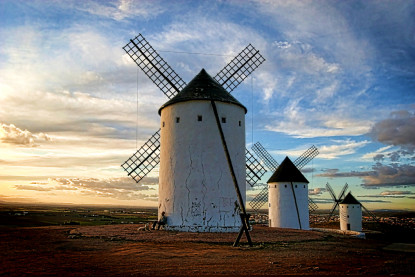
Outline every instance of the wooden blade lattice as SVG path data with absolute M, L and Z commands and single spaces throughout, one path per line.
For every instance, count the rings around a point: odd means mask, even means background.
M 266 60 L 250 43 L 246 48 L 241 51 L 236 57 L 232 59 L 230 63 L 223 68 L 214 78 L 222 87 L 230 93 L 247 77 L 261 64 Z
M 246 149 L 246 182 L 252 187 L 259 181 L 266 172 L 266 170 L 254 156 L 250 153 L 248 149 Z
M 185 87 L 186 83 L 181 78 L 167 63 L 146 40 L 140 33 L 138 36 L 131 40 L 123 48 L 126 52 L 142 70 L 161 90 L 170 100 L 173 97 Z
M 126 161 L 121 165 L 128 174 L 131 177 L 138 183 L 142 179 L 155 167 L 159 164 L 160 160 L 160 128 L 156 133 L 151 136 L 151 138 Z
M 266 187 L 251 200 L 250 205 L 256 212 L 267 202 L 268 202 L 268 187 Z
M 270 171 L 275 172 L 279 165 L 277 161 L 270 155 L 262 145 L 260 142 L 256 142 L 251 148 L 257 156 L 261 159 L 268 168 Z
M 365 210 L 365 211 L 374 221 L 379 222 L 380 222 L 377 216 L 375 215 L 370 211 L 362 204 L 360 203 L 362 208 Z
M 311 213 L 318 209 L 318 207 L 316 203 L 310 198 L 308 198 L 308 202 L 309 212 Z
M 329 222 L 333 215 L 337 207 L 339 207 L 339 203 L 342 201 L 345 194 L 348 188 L 348 184 L 346 183 L 342 189 L 342 190 L 340 193 L 338 198 L 336 198 L 336 196 L 331 186 L 330 186 L 328 182 L 326 185 L 327 192 L 328 191 L 332 198 L 334 202 L 334 203 L 327 217 L 327 222 Z
M 293 162 L 295 166 L 299 169 L 303 168 L 303 167 L 307 164 L 315 157 L 319 154 L 318 149 L 313 145 L 307 150 L 299 157 Z

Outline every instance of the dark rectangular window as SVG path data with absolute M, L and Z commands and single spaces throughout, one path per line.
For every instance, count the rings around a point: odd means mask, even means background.
M 162 122 L 162 127 L 165 127 L 165 122 Z
M 222 123 L 226 123 L 226 117 L 222 117 L 221 121 L 222 119 Z
M 198 115 L 198 121 L 202 121 L 202 115 Z
M 239 121 L 239 126 L 241 126 L 241 121 Z
M 180 117 L 176 117 L 176 123 L 179 123 L 180 121 Z

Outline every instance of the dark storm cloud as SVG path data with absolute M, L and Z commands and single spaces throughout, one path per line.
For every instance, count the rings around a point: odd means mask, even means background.
M 415 166 L 408 164 L 396 164 L 386 165 L 379 163 L 372 166 L 373 171 L 361 171 L 341 172 L 337 169 L 327 169 L 322 173 L 315 176 L 333 178 L 355 177 L 359 177 L 363 179 L 362 187 L 367 188 L 392 187 L 415 186 Z
M 374 171 L 368 172 L 367 176 L 363 176 L 364 182 L 362 186 L 366 188 L 391 187 L 400 186 L 415 186 L 415 166 L 408 164 L 397 164 L 385 165 L 378 163 L 372 167 Z
M 318 177 L 336 178 L 351 177 L 364 177 L 374 173 L 365 171 L 361 172 L 357 171 L 345 172 L 339 172 L 339 169 L 324 169 L 322 173 L 315 175 Z
M 383 143 L 391 145 L 400 146 L 406 149 L 409 149 L 412 154 L 415 147 L 415 140 L 414 136 L 415 132 L 415 114 L 408 111 L 403 110 L 401 111 L 397 111 L 392 113 L 390 118 L 381 121 L 376 123 L 373 127 L 369 134 L 373 139 Z M 394 155 L 391 159 L 396 157 Z

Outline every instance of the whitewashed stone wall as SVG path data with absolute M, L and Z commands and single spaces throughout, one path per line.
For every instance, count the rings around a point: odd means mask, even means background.
M 340 229 L 346 231 L 344 230 L 348 230 L 360 232 L 362 231 L 362 214 L 361 205 L 359 204 L 340 204 L 339 207 L 340 225 Z M 348 227 L 348 223 L 349 225 L 350 223 L 349 228 Z
M 176 103 L 161 109 L 161 136 L 159 186 L 159 214 L 165 210 L 168 220 L 167 229 L 172 230 L 199 232 L 238 232 L 241 224 L 237 197 L 226 158 L 210 101 L 195 100 Z M 241 193 L 245 197 L 246 188 L 245 181 L 245 110 L 238 105 L 216 102 L 220 120 L 224 119 L 227 123 L 221 123 L 229 150 Z
M 296 229 L 300 229 L 300 225 L 298 220 L 297 211 L 290 182 L 282 182 L 278 183 L 268 183 L 269 195 L 269 204 L 268 202 L 269 210 L 269 227 L 291 228 Z M 309 230 L 309 220 L 308 197 L 308 184 L 306 183 L 293 182 L 293 186 L 295 194 L 301 223 L 301 229 L 305 230 Z

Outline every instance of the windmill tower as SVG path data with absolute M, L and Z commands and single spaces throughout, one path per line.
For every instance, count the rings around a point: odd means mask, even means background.
M 308 230 L 309 226 L 308 192 L 308 181 L 296 166 L 291 161 L 287 156 L 279 167 L 267 182 L 268 186 L 269 218 L 269 227 L 273 227 L 288 228 Z
M 245 209 L 245 181 L 252 186 L 261 178 L 265 171 L 261 165 L 245 147 L 244 117 L 247 109 L 229 94 L 265 60 L 254 47 L 250 44 L 217 74 L 212 78 L 204 69 L 187 85 L 178 75 L 140 34 L 129 42 L 124 48 L 127 53 L 144 72 L 162 91 L 170 99 L 158 110 L 161 117 L 161 128 L 121 166 L 136 182 L 140 182 L 150 171 L 160 163 L 159 194 L 159 216 L 164 210 L 168 216 L 168 229 L 187 231 L 214 232 L 236 231 L 241 225 L 240 234 L 245 231 L 249 237 L 247 229 L 248 219 Z M 235 188 L 232 192 L 232 182 Z M 240 240 L 239 235 L 235 245 Z
M 362 207 L 360 202 L 349 192 L 344 198 L 343 200 L 339 202 L 339 208 L 340 226 L 340 230 L 345 230 L 361 232 L 362 230 Z
M 215 81 L 203 68 L 198 75 L 179 93 L 160 108 L 161 120 L 161 143 L 159 185 L 159 210 L 167 213 L 169 220 L 168 229 L 180 231 L 211 232 L 238 232 L 242 221 L 239 216 L 239 206 L 232 179 L 228 167 L 211 101 L 216 102 L 217 111 L 226 141 L 232 142 L 228 147 L 235 174 L 244 203 L 245 201 L 245 118 L 246 108 Z

